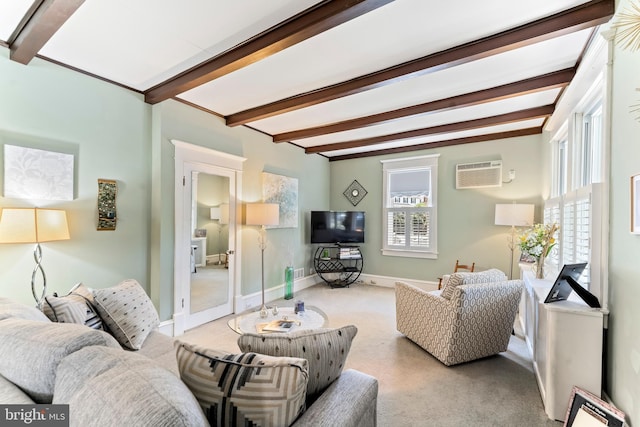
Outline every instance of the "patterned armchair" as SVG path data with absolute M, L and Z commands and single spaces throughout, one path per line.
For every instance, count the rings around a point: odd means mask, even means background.
M 508 280 L 504 274 L 497 269 L 478 273 L 456 273 L 451 276 L 442 291 L 428 292 L 414 286 L 401 282 L 396 282 L 396 308 L 397 330 L 406 336 L 448 366 L 457 364 L 493 355 L 507 350 L 524 284 L 521 280 Z

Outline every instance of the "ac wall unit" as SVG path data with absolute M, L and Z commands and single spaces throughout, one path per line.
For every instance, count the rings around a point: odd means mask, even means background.
M 496 161 L 490 161 L 473 163 L 461 164 L 456 164 L 456 189 L 469 189 L 474 188 L 497 187 L 502 186 L 502 162 L 498 160 Z

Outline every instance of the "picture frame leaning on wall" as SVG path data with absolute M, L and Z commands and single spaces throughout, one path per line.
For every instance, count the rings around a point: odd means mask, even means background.
M 564 427 L 600 427 L 604 426 L 613 427 L 625 427 L 625 414 L 621 411 L 593 394 L 574 385 L 569 400 L 569 405 L 565 419 Z

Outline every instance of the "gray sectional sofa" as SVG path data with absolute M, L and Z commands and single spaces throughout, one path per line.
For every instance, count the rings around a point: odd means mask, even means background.
M 0 297 L 0 404 L 68 404 L 70 409 L 70 425 L 76 426 L 205 426 L 209 424 L 197 399 L 180 377 L 176 356 L 176 341 L 155 330 L 151 331 L 138 351 L 125 350 L 111 334 L 79 324 L 53 322 L 37 309 Z M 376 407 L 378 384 L 375 378 L 354 370 L 346 370 L 294 421 L 293 426 L 376 426 Z

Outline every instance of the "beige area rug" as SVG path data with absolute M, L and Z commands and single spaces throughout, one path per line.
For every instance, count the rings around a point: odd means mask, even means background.
M 379 382 L 378 411 L 378 425 L 382 427 L 393 426 L 468 426 L 472 427 L 495 426 L 549 426 L 560 427 L 562 423 L 550 420 L 546 417 L 525 344 L 518 331 L 511 339 L 508 351 L 488 358 L 448 368 L 398 332 L 395 327 L 395 295 L 393 289 L 355 283 L 348 288 L 331 289 L 326 284 L 319 284 L 295 294 L 294 300 L 272 302 L 280 306 L 292 306 L 295 299 L 302 299 L 307 304 L 319 307 L 328 315 L 330 328 L 350 324 L 359 327 L 347 360 L 346 368 L 356 369 L 376 377 Z M 237 341 L 238 335 L 227 326 L 230 316 L 193 329 L 178 339 L 231 352 L 238 352 Z
M 226 303 L 228 298 L 228 285 L 229 281 L 228 277 L 229 271 L 222 265 L 208 264 L 202 267 L 197 267 L 196 272 L 191 274 L 191 312 L 196 313 L 200 311 Z

